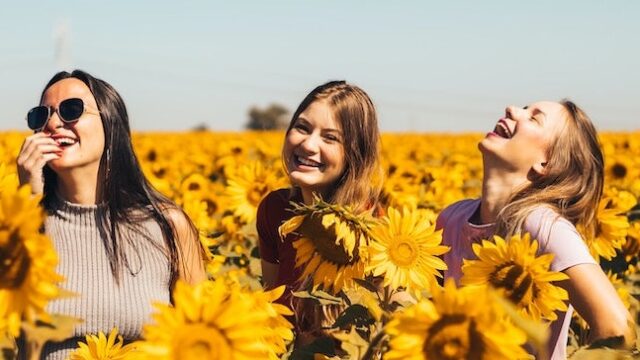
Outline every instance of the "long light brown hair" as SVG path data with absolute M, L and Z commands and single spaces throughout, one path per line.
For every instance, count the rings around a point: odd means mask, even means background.
M 331 193 L 323 200 L 336 204 L 351 206 L 355 211 L 362 211 L 373 207 L 378 203 L 382 186 L 383 177 L 380 162 L 380 136 L 375 108 L 369 96 L 360 88 L 342 81 L 332 81 L 317 87 L 308 94 L 297 108 L 286 131 L 287 136 L 291 131 L 300 115 L 313 103 L 317 101 L 323 101 L 330 106 L 335 118 L 339 123 L 342 134 L 342 143 L 344 151 L 345 168 L 342 174 L 333 187 Z
M 585 232 L 583 236 L 592 237 L 596 230 L 596 213 L 603 190 L 604 178 L 604 161 L 596 130 L 587 114 L 574 103 L 566 99 L 559 102 L 567 111 L 567 120 L 564 127 L 549 147 L 545 174 L 533 176 L 531 183 L 513 194 L 509 202 L 498 215 L 496 223 L 496 234 L 509 237 L 522 231 L 525 220 L 534 208 L 543 205 L 548 206 L 575 225 L 581 225 Z
M 367 94 L 360 88 L 342 81 L 331 81 L 315 88 L 306 96 L 294 113 L 285 135 L 292 130 L 300 115 L 314 102 L 322 101 L 330 107 L 334 117 L 339 124 L 342 135 L 345 169 L 330 191 L 323 200 L 336 204 L 350 206 L 356 213 L 374 208 L 379 205 L 383 178 L 383 173 L 380 161 L 381 142 L 375 107 Z M 308 299 L 292 298 L 292 305 L 296 319 L 296 328 L 298 335 L 305 334 L 311 339 L 330 334 L 328 329 L 344 309 L 342 305 L 329 305 L 321 306 Z M 312 281 L 308 278 L 299 282 L 296 287 L 299 290 L 307 289 Z M 292 187 L 292 195 L 299 191 L 297 187 Z M 287 159 L 283 156 L 286 170 Z

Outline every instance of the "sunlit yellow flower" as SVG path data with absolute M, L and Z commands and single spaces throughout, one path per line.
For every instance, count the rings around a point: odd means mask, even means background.
M 620 192 L 617 197 L 604 196 L 599 205 L 597 212 L 597 224 L 595 236 L 593 238 L 587 237 L 586 241 L 592 254 L 596 260 L 600 257 L 610 260 L 616 255 L 616 249 L 621 249 L 626 240 L 627 231 L 630 226 L 626 214 L 630 207 L 630 202 L 627 200 L 630 194 L 626 192 Z
M 486 287 L 465 287 L 457 289 L 453 281 L 446 281 L 444 288 L 435 290 L 432 301 L 424 299 L 400 313 L 395 313 L 385 330 L 391 337 L 389 343 L 390 350 L 383 355 L 385 360 L 401 359 L 405 360 L 458 359 L 517 359 L 526 358 L 527 354 L 521 346 L 526 340 L 526 335 L 509 321 L 497 303 L 491 300 Z
M 199 173 L 193 173 L 184 178 L 180 186 L 180 192 L 184 195 L 188 193 L 194 193 L 199 195 L 208 193 L 211 181 L 203 175 Z
M 289 316 L 294 314 L 288 307 L 274 302 L 281 297 L 284 291 L 285 287 L 280 287 L 273 290 L 265 292 L 254 292 L 255 296 L 258 298 L 256 302 L 256 310 L 260 311 L 265 307 L 269 314 L 268 327 L 271 331 L 266 337 L 266 341 L 272 345 L 276 354 L 282 354 L 286 352 L 287 346 L 293 339 L 292 324 L 283 316 Z
M 627 309 L 629 309 L 631 305 L 630 299 L 631 295 L 628 288 L 625 285 L 622 279 L 621 279 L 615 274 L 610 271 L 608 271 L 606 275 L 616 290 L 619 297 Z
M 640 221 L 637 220 L 631 223 L 629 228 L 626 240 L 623 246 L 623 251 L 626 256 L 626 260 L 630 261 L 632 257 L 640 256 Z
M 235 214 L 247 223 L 252 222 L 255 218 L 258 206 L 263 198 L 270 192 L 285 185 L 284 179 L 276 177 L 273 171 L 264 168 L 261 163 L 256 161 L 242 167 L 235 173 L 229 176 L 226 192 L 229 199 L 229 206 Z
M 482 244 L 473 244 L 473 250 L 479 260 L 464 260 L 462 284 L 467 285 L 489 285 L 503 292 L 505 297 L 512 301 L 520 309 L 524 315 L 536 320 L 546 319 L 554 321 L 557 317 L 555 310 L 566 311 L 567 307 L 564 301 L 569 299 L 566 291 L 551 282 L 567 279 L 567 275 L 549 270 L 553 258 L 553 254 L 536 255 L 538 248 L 538 242 L 530 239 L 530 235 L 526 233 L 522 237 L 515 235 L 507 241 L 498 236 L 494 236 L 494 242 L 483 239 Z
M 248 158 L 249 146 L 247 146 L 247 142 L 237 138 L 235 139 L 229 139 L 225 141 L 220 141 L 217 150 L 218 159 L 216 161 L 216 167 L 222 170 L 223 174 L 226 176 L 230 175 L 238 165 Z
M 134 348 L 132 344 L 124 345 L 124 341 L 122 336 L 118 334 L 117 328 L 111 329 L 108 339 L 102 331 L 97 335 L 86 335 L 86 342 L 78 342 L 78 348 L 70 355 L 69 360 L 126 360 Z
M 48 301 L 57 297 L 59 293 L 58 282 L 62 281 L 62 277 L 54 272 L 58 261 L 57 256 L 49 239 L 39 231 L 44 219 L 43 209 L 38 204 L 40 198 L 32 196 L 30 187 L 24 186 L 18 189 L 6 184 L 12 184 L 13 180 L 7 180 L 6 174 L 0 174 L 0 182 L 3 186 L 0 191 L 0 331 L 7 331 L 14 336 L 18 336 L 21 319 L 32 322 L 38 317 L 49 319 L 44 309 Z
M 422 290 L 428 290 L 437 283 L 436 276 L 441 276 L 438 270 L 447 270 L 446 265 L 439 256 L 447 252 L 449 248 L 441 245 L 442 238 L 441 231 L 435 231 L 435 225 L 427 219 L 421 216 L 419 211 L 405 208 L 401 211 L 389 207 L 387 215 L 380 224 L 373 227 L 371 234 L 372 240 L 369 247 L 370 261 L 366 271 L 371 271 L 374 276 L 384 275 L 384 287 L 389 285 L 393 288 L 404 287 L 419 298 Z
M 19 187 L 19 183 L 18 179 L 17 174 L 9 169 L 4 163 L 0 163 L 0 193 L 5 189 L 10 192 L 12 192 Z
M 298 215 L 281 225 L 280 232 L 283 237 L 294 231 L 301 236 L 292 243 L 296 251 L 296 267 L 304 267 L 302 278 L 312 276 L 314 285 L 320 285 L 328 291 L 338 292 L 344 287 L 353 286 L 353 278 L 363 278 L 365 273 L 366 249 L 368 242 L 368 232 L 373 221 L 369 214 L 355 215 L 350 208 L 329 204 L 316 198 L 315 204 L 308 206 L 297 206 L 294 212 Z
M 614 155 L 605 163 L 607 163 L 605 175 L 607 179 L 613 182 L 625 182 L 628 178 L 634 166 L 631 159 L 626 156 L 622 154 Z
M 194 286 L 178 281 L 173 294 L 174 306 L 156 303 L 157 312 L 153 315 L 154 323 L 145 326 L 143 330 L 144 341 L 135 343 L 141 358 L 156 359 L 194 360 L 199 359 L 277 359 L 284 351 L 286 345 L 293 337 L 291 326 L 282 316 L 291 314 L 287 309 L 271 302 L 282 294 L 283 287 L 268 293 L 250 291 L 222 279 L 214 281 L 206 281 Z

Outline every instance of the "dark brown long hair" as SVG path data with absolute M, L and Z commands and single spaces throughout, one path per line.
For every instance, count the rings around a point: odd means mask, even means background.
M 289 133 L 300 115 L 315 101 L 323 101 L 330 106 L 336 119 L 340 125 L 342 133 L 345 161 L 345 169 L 326 200 L 332 203 L 352 206 L 357 212 L 373 207 L 378 203 L 382 187 L 383 175 L 379 159 L 381 143 L 376 112 L 373 103 L 367 94 L 360 88 L 342 81 L 330 81 L 313 89 L 303 100 L 294 113 L 286 133 Z
M 157 222 L 162 232 L 171 274 L 171 285 L 177 279 L 182 249 L 178 246 L 175 226 L 167 215 L 167 209 L 179 210 L 188 221 L 191 230 L 197 240 L 197 231 L 184 212 L 169 199 L 154 189 L 144 175 L 133 149 L 127 111 L 123 99 L 111 85 L 79 69 L 70 73 L 65 71 L 57 73 L 47 84 L 42 92 L 41 103 L 47 89 L 61 80 L 72 78 L 80 80 L 88 87 L 96 101 L 104 131 L 105 143 L 98 173 L 100 188 L 97 195 L 99 204 L 105 204 L 106 211 L 100 211 L 97 220 L 104 247 L 108 257 L 112 274 L 118 284 L 124 265 L 132 275 L 136 272 L 125 255 L 124 246 L 129 244 L 135 249 L 136 257 L 141 260 L 139 249 L 131 237 L 126 235 L 132 230 L 136 233 L 143 235 L 139 220 L 152 219 Z M 44 171 L 44 190 L 42 205 L 49 211 L 55 210 L 56 202 L 56 191 L 57 175 L 53 170 L 45 166 Z M 204 249 L 199 245 L 203 254 Z

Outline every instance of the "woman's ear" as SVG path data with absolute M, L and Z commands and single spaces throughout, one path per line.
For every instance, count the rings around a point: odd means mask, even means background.
M 547 162 L 539 162 L 535 164 L 534 164 L 532 168 L 532 169 L 537 175 L 542 176 L 546 175 L 547 171 Z

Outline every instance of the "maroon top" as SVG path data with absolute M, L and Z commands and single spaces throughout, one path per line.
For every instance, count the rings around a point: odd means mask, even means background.
M 290 197 L 291 189 L 280 189 L 269 193 L 258 206 L 256 224 L 259 237 L 259 246 L 261 259 L 270 263 L 279 264 L 279 269 L 276 284 L 275 286 L 286 285 L 285 293 L 281 299 L 286 300 L 290 297 L 291 290 L 295 290 L 296 283 L 300 276 L 302 269 L 296 269 L 295 265 L 296 251 L 291 243 L 296 239 L 296 235 L 292 234 L 287 235 L 285 239 L 281 239 L 278 230 L 281 224 L 294 216 L 292 211 L 291 201 L 301 203 L 302 198 L 298 191 L 295 197 Z M 284 303 L 289 301 L 282 301 Z

